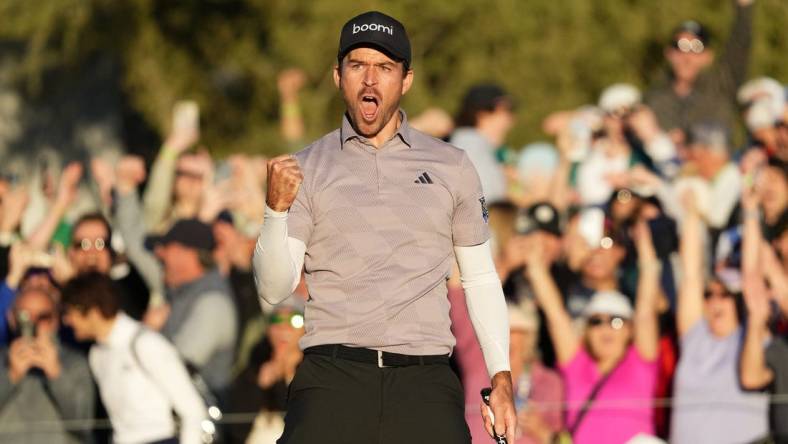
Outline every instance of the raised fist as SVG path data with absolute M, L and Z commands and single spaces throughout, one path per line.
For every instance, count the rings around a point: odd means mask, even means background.
M 279 73 L 277 80 L 277 86 L 283 101 L 294 100 L 306 81 L 306 75 L 301 69 L 295 68 L 290 68 Z
M 136 190 L 136 187 L 145 180 L 146 174 L 144 161 L 141 157 L 132 155 L 126 155 L 119 160 L 116 166 L 116 178 L 118 191 L 124 194 Z
M 296 159 L 290 155 L 282 155 L 267 161 L 267 186 L 266 205 L 275 211 L 287 211 L 295 200 L 299 188 L 303 180 L 303 175 Z
M 67 164 L 61 175 L 56 199 L 56 203 L 66 207 L 70 206 L 76 198 L 78 192 L 79 182 L 82 178 L 83 170 L 81 163 L 77 162 L 72 162 Z

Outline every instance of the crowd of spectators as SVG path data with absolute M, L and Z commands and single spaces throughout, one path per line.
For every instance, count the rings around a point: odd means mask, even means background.
M 479 174 L 487 198 L 496 265 L 508 301 L 511 361 L 520 436 L 516 444 L 562 442 L 589 443 L 661 442 L 690 443 L 788 442 L 788 364 L 788 110 L 785 85 L 766 77 L 747 80 L 753 0 L 736 0 L 734 22 L 726 45 L 715 48 L 705 28 L 695 21 L 682 22 L 667 39 L 664 51 L 668 67 L 663 78 L 644 91 L 623 82 L 604 89 L 597 102 L 547 115 L 542 128 L 553 139 L 514 150 L 504 144 L 516 123 L 515 107 L 527 107 L 496 84 L 478 84 L 468 91 L 455 118 L 435 107 L 409 119 L 413 127 L 467 151 Z M 194 104 L 181 103 L 171 129 L 151 166 L 136 156 L 44 166 L 26 178 L 0 176 L 0 441 L 27 443 L 106 442 L 110 430 L 115 442 L 183 442 L 273 443 L 282 429 L 288 386 L 302 357 L 297 341 L 303 334 L 308 291 L 302 283 L 287 302 L 275 307 L 259 302 L 250 263 L 264 213 L 265 157 L 239 154 L 217 161 L 202 148 Z M 466 417 L 474 442 L 488 442 L 478 407 L 480 389 L 490 383 L 455 270 L 447 282 L 456 347 L 452 359 L 466 391 Z M 298 98 L 306 78 L 299 69 L 280 73 L 281 133 L 292 150 L 307 142 Z

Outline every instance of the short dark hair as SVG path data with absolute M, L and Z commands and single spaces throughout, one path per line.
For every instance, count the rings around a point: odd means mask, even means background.
M 65 308 L 73 308 L 84 314 L 93 308 L 97 308 L 104 318 L 110 318 L 115 316 L 120 310 L 120 303 L 117 291 L 112 280 L 106 275 L 94 271 L 90 271 L 79 275 L 67 282 L 62 292 L 62 303 Z
M 464 97 L 459 111 L 456 117 L 455 122 L 457 127 L 472 127 L 476 125 L 478 121 L 478 115 L 482 112 L 492 112 L 500 105 L 504 104 L 512 108 L 514 104 L 511 98 L 505 90 L 497 84 L 489 83 L 483 83 L 475 85 L 468 89 Z

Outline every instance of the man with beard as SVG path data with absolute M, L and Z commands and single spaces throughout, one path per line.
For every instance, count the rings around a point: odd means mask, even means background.
M 413 82 L 410 44 L 402 24 L 385 14 L 369 11 L 348 21 L 342 29 L 334 78 L 347 107 L 341 127 L 294 155 L 269 160 L 265 219 L 255 252 L 254 266 L 260 294 L 270 304 L 284 301 L 297 285 L 303 264 L 309 293 L 305 316 L 305 336 L 299 341 L 305 356 L 291 384 L 284 432 L 278 443 L 471 443 L 465 420 L 463 391 L 447 362 L 455 341 L 451 333 L 446 283 L 455 253 L 459 264 L 469 312 L 483 352 L 492 387 L 491 406 L 495 416 L 494 432 L 514 441 L 516 421 L 509 364 L 507 310 L 490 251 L 486 209 L 479 178 L 465 152 L 411 128 L 398 104 Z M 483 407 L 488 433 L 493 433 L 491 419 Z

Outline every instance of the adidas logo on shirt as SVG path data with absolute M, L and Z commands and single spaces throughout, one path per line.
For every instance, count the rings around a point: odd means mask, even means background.
M 427 173 L 428 172 L 424 172 L 413 182 L 416 183 L 429 184 L 433 184 L 433 182 L 431 178 Z

